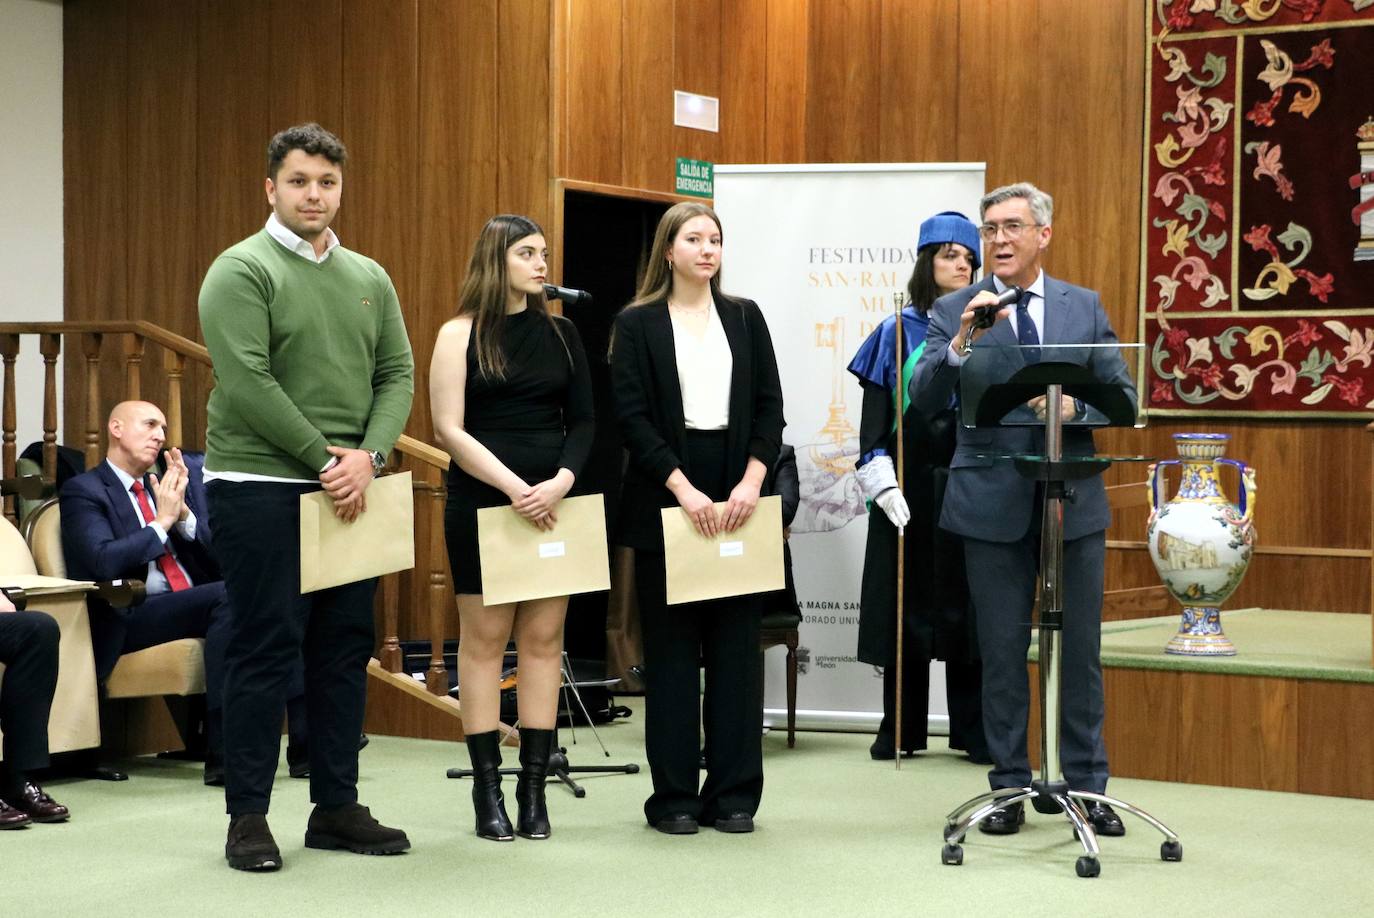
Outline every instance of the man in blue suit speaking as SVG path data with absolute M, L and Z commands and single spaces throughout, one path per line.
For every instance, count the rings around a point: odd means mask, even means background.
M 115 609 L 93 598 L 90 602 L 92 635 L 98 679 L 105 681 L 121 655 L 182 638 L 205 638 L 207 733 L 206 783 L 215 783 L 223 769 L 219 732 L 225 630 L 229 609 L 223 580 L 209 549 L 209 533 L 203 507 L 194 506 L 199 488 L 188 488 L 192 475 L 178 449 L 169 450 L 166 473 L 160 478 L 150 472 L 165 443 L 165 418 L 154 404 L 130 400 L 114 406 L 107 425 L 109 446 L 106 461 L 66 482 L 60 494 L 63 547 L 70 577 L 88 580 L 137 579 L 147 583 L 147 600 L 127 609 Z
M 1011 463 L 993 456 L 1044 452 L 1043 427 L 960 428 L 939 525 L 963 537 L 983 668 L 983 722 L 993 767 L 988 776 L 993 789 L 1028 786 L 1031 780 L 1027 748 L 1029 701 L 1027 655 L 1040 552 L 1042 494 L 1035 481 L 1022 477 Z M 1052 235 L 1053 200 L 1029 182 L 996 188 L 980 201 L 980 234 L 991 276 L 935 302 L 925 350 L 911 378 L 911 398 L 918 411 L 932 412 L 948 404 L 974 348 L 1117 343 L 1097 292 L 1047 276 L 1041 266 Z M 1104 794 L 1109 772 L 1102 732 L 1105 710 L 1100 659 L 1100 629 L 1106 530 L 1111 515 L 1100 476 L 1074 482 L 1075 499 L 1063 503 L 1063 635 L 1061 760 L 1069 788 Z M 1087 361 L 1099 380 L 1127 387 L 1134 402 L 1134 387 L 1117 348 L 1101 348 Z M 978 825 L 990 834 L 1013 834 L 1025 820 L 1022 802 L 1002 807 Z M 1125 826 L 1109 805 L 1093 802 L 1086 811 L 1099 835 L 1123 835 Z M 1024 290 L 1016 304 L 1001 307 L 991 328 L 974 328 L 980 307 L 993 306 L 1010 285 Z M 1092 454 L 1094 445 L 1089 429 L 1065 427 L 1064 454 Z M 1040 396 L 1028 405 L 1042 419 L 1046 410 L 1058 410 L 1066 421 L 1075 418 L 1078 408 L 1071 397 L 1052 407 Z

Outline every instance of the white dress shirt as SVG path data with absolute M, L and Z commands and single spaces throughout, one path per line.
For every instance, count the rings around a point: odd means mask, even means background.
M 733 368 L 732 351 L 713 302 L 708 308 L 706 329 L 699 339 L 671 314 L 677 368 L 682 398 L 685 426 L 689 430 L 723 430 L 729 426 L 729 394 Z

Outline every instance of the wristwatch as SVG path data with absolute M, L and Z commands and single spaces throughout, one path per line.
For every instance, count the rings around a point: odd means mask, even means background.
M 382 473 L 386 466 L 386 456 L 379 451 L 369 449 L 368 453 L 370 457 L 374 476 L 376 477 Z

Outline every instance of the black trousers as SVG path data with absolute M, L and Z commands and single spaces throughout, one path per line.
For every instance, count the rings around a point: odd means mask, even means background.
M 983 733 L 981 695 L 982 663 L 976 660 L 971 662 L 953 661 L 945 663 L 945 683 L 950 724 L 949 745 L 951 749 L 966 751 L 977 758 L 987 757 L 987 744 Z M 902 753 L 927 749 L 930 659 L 921 655 L 920 641 L 904 641 L 902 692 Z M 883 714 L 878 733 L 895 738 L 897 678 L 895 664 L 883 668 Z
M 650 824 L 669 814 L 686 813 L 704 824 L 736 812 L 756 813 L 762 795 L 762 658 L 759 647 L 759 597 L 750 596 L 666 606 L 666 569 L 662 551 L 636 550 L 636 585 L 644 650 L 646 702 L 646 749 L 654 790 L 643 809 Z M 725 500 L 734 484 L 725 475 L 725 431 L 687 431 L 687 448 L 692 485 L 715 500 Z M 705 727 L 706 781 L 699 786 L 700 736 Z M 701 670 L 705 671 L 705 692 L 701 694 Z
M 1028 786 L 1031 778 L 1027 748 L 1028 718 L 1039 714 L 1031 711 L 1027 661 L 1031 630 L 1030 617 L 1039 565 L 1040 530 L 1037 524 L 1020 540 L 1006 544 L 965 538 L 968 569 L 981 574 L 970 578 L 983 668 L 983 720 L 993 769 L 988 773 L 991 788 Z M 1061 725 L 1060 758 L 1065 779 L 1072 789 L 1104 793 L 1108 777 L 1107 755 L 1102 735 L 1105 705 L 1100 658 L 1101 610 L 1105 555 L 1105 532 L 1097 532 L 1064 543 Z
M 1 791 L 6 783 L 23 781 L 27 772 L 48 766 L 48 722 L 59 671 L 58 647 L 61 632 L 55 619 L 40 610 L 19 612 L 0 612 L 0 662 L 6 667 L 0 687 L 0 729 L 3 733 L 4 762 L 0 764 Z
M 223 720 L 225 751 L 226 809 L 231 816 L 267 812 L 279 755 L 281 725 L 294 668 L 303 660 L 309 735 L 311 801 L 327 808 L 357 801 L 358 739 L 362 731 L 366 694 L 366 667 L 374 645 L 373 604 L 376 580 L 368 580 L 307 594 L 300 593 L 299 495 L 319 490 L 319 485 L 215 480 L 207 485 L 210 519 L 233 613 L 225 653 Z

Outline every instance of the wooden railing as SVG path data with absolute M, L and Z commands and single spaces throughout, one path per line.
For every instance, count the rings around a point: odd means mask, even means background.
M 149 341 L 160 347 L 165 397 L 162 406 L 167 419 L 167 445 L 185 446 L 183 415 L 187 362 L 211 368 L 210 352 L 202 345 L 144 320 L 61 322 L 0 323 L 0 357 L 3 361 L 3 401 L 0 410 L 0 464 L 5 478 L 14 477 L 17 463 L 16 364 L 25 336 L 36 336 L 44 365 L 42 424 L 42 466 L 45 479 L 57 479 L 58 411 L 57 366 L 65 338 L 70 352 L 74 345 L 83 360 L 85 385 L 79 399 L 69 399 L 68 404 L 79 404 L 80 428 L 68 423 L 67 430 L 78 429 L 87 468 L 101 461 L 101 434 L 105 425 L 102 356 L 109 341 L 119 339 L 122 383 L 121 400 L 144 398 L 145 349 Z M 414 573 L 425 585 L 411 594 L 423 597 L 432 656 L 426 675 L 426 688 L 434 695 L 446 695 L 449 683 L 442 651 L 450 620 L 457 633 L 443 537 L 444 473 L 451 462 L 447 452 L 405 435 L 397 441 L 390 465 L 393 472 L 407 466 L 412 472 L 417 509 L 427 508 L 429 513 L 416 513 L 416 545 L 427 547 L 428 569 Z M 401 593 L 398 573 L 381 578 L 382 633 L 378 659 L 387 672 L 400 673 L 403 667 L 398 632 Z M 17 524 L 17 507 L 12 497 L 6 497 L 3 512 Z

